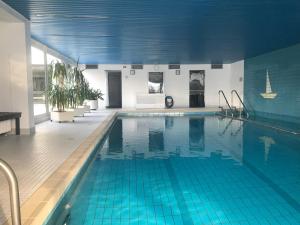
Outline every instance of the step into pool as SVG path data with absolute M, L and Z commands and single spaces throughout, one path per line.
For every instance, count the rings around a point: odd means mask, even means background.
M 300 224 L 300 137 L 246 122 L 213 116 L 194 116 L 124 117 L 117 118 L 106 137 L 95 151 L 95 155 L 76 187 L 66 195 L 67 200 L 62 201 L 63 207 L 57 207 L 58 212 L 54 213 L 48 224 L 64 223 L 68 225 L 135 224 L 153 224 L 162 225 L 193 224 L 198 225 L 205 224 L 256 224 Z M 66 214 L 64 205 L 69 206 Z

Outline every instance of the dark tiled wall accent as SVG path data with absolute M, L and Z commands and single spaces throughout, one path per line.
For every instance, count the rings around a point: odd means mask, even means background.
M 245 60 L 244 89 L 244 99 L 246 106 L 255 113 L 256 116 L 267 117 L 273 119 L 277 119 L 295 122 L 300 122 L 300 44 L 294 46 L 269 53 Z M 272 91 L 277 93 L 277 97 L 274 99 L 264 99 L 259 93 L 265 92 L 266 80 L 266 70 L 269 69 L 269 75 L 272 88 Z

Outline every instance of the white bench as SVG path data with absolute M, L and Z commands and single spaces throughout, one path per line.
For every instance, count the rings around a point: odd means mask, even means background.
M 165 95 L 163 94 L 140 94 L 140 93 L 136 95 L 136 107 L 137 109 L 150 108 L 165 108 Z

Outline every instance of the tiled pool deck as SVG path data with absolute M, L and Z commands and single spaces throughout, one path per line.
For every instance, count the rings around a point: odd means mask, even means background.
M 101 124 L 113 113 L 111 112 L 95 112 L 87 114 L 85 118 L 76 118 L 76 123 L 55 123 L 47 122 L 36 125 L 36 134 L 31 136 L 0 136 L 0 157 L 9 163 L 15 171 L 18 178 L 20 190 L 20 197 L 23 207 L 27 202 L 29 198 L 54 171 L 68 158 L 69 158 L 76 148 Z M 9 204 L 8 185 L 3 175 L 1 173 L 0 180 L 0 224 L 4 223 L 5 217 L 10 216 Z M 22 211 L 22 217 L 29 213 Z M 52 187 L 57 186 L 53 183 Z M 61 174 L 65 176 L 67 173 Z
M 117 110 L 108 110 L 100 112 L 95 112 L 88 114 L 82 118 L 77 118 L 75 123 L 56 123 L 46 122 L 36 126 L 36 134 L 31 136 L 0 136 L 0 158 L 4 159 L 12 166 L 16 173 L 19 181 L 21 204 L 22 224 L 30 224 L 34 225 L 41 224 L 49 214 L 68 186 L 80 169 L 92 151 L 100 138 L 104 135 L 116 115 Z M 150 113 L 157 115 L 164 113 L 179 115 L 177 114 L 204 112 L 208 113 L 218 111 L 218 108 L 205 108 L 201 109 L 153 109 L 141 110 L 127 109 L 119 111 L 128 115 L 137 113 L 141 115 L 145 113 Z M 5 191 L 1 191 L 0 196 L 0 224 L 3 224 L 10 214 L 9 206 L 8 186 L 3 175 L 0 178 L 0 189 Z

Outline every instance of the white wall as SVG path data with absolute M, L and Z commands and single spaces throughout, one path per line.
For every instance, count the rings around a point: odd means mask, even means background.
M 182 69 L 182 75 L 175 75 L 175 70 L 169 70 L 167 65 L 144 65 L 144 70 L 135 70 L 135 75 L 130 75 L 130 70 L 131 66 L 127 64 L 127 68 L 122 70 L 122 100 L 124 108 L 131 108 L 135 107 L 136 97 L 136 93 L 147 94 L 148 92 L 148 80 L 149 72 L 163 72 L 164 76 L 164 94 L 172 96 L 174 100 L 174 107 L 188 107 L 189 103 L 189 81 L 186 76 Z
M 88 81 L 91 87 L 95 89 L 100 89 L 103 94 L 104 94 L 103 99 L 104 97 L 104 101 L 98 101 L 99 105 L 99 108 L 104 108 L 108 105 L 107 92 L 107 78 L 106 80 L 107 75 L 105 70 L 101 69 L 96 70 L 94 69 L 90 69 L 88 70 L 84 70 L 83 73 L 85 77 Z
M 28 21 L 3 19 L 4 20 L 0 20 L 0 29 L 1 33 L 0 38 L 0 81 L 0 111 L 22 112 L 21 123 L 21 133 L 29 133 L 34 131 L 32 85 L 32 76 L 30 64 L 30 33 Z
M 244 91 L 244 60 L 242 60 L 231 64 L 231 75 L 230 84 L 231 84 L 230 88 L 231 90 L 235 89 L 237 91 L 243 101 Z M 229 104 L 233 104 L 233 105 L 238 107 L 241 106 L 240 102 L 236 96 L 237 95 L 233 95 L 232 102 Z
M 148 94 L 148 76 L 149 72 L 164 72 L 164 94 L 173 96 L 174 102 L 174 107 L 189 107 L 189 70 L 205 70 L 205 102 L 206 106 L 218 106 L 219 103 L 218 90 L 223 89 L 230 102 L 231 90 L 235 89 L 242 92 L 243 83 L 240 79 L 243 75 L 243 61 L 232 64 L 224 64 L 222 69 L 211 69 L 211 64 L 201 64 L 181 65 L 181 75 L 175 75 L 175 70 L 169 70 L 167 65 L 144 65 L 143 70 L 135 70 L 135 75 L 130 75 L 131 65 L 99 65 L 98 70 L 85 70 L 84 74 L 92 87 L 101 89 L 105 96 L 105 100 L 100 103 L 102 108 L 108 104 L 107 97 L 107 70 L 118 70 L 122 72 L 122 98 L 123 108 L 135 108 L 136 94 L 139 93 Z M 225 105 L 225 101 L 221 101 L 221 105 Z

